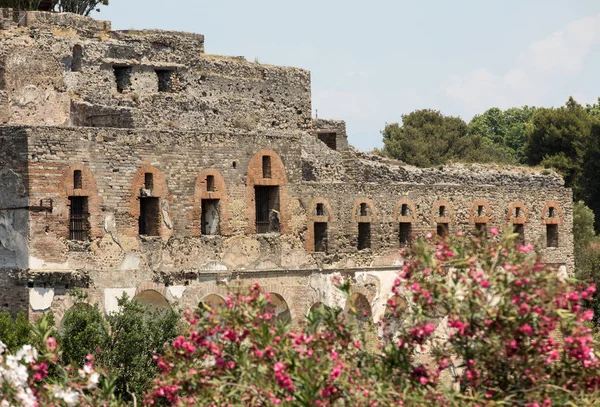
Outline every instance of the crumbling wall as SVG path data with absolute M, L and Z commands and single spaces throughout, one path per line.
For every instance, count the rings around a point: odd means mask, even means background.
M 262 131 L 268 129 L 308 129 L 311 125 L 310 74 L 298 68 L 278 67 L 245 61 L 245 59 L 204 54 L 204 36 L 196 34 L 154 30 L 110 31 L 107 23 L 68 14 L 29 12 L 21 16 L 21 28 L 6 27 L 0 45 L 0 59 L 4 60 L 7 96 L 11 111 L 8 121 L 3 119 L 1 93 L 0 98 L 0 119 L 11 124 L 32 124 L 124 127 L 155 127 L 169 129 L 190 129 L 246 131 Z M 118 80 L 117 74 L 127 76 Z M 6 89 L 0 85 L 0 92 Z

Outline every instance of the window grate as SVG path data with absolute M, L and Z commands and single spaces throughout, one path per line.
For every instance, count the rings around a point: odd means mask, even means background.
M 82 241 L 87 240 L 89 233 L 89 226 L 88 201 L 88 197 L 69 197 L 70 209 L 69 236 L 70 240 Z

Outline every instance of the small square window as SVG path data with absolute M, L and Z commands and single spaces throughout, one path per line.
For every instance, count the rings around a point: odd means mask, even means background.
M 74 190 L 75 189 L 82 189 L 83 185 L 82 184 L 82 171 L 80 170 L 74 170 L 73 177 Z
M 545 246 L 550 247 L 558 247 L 559 241 L 558 225 L 556 224 L 547 224 L 546 227 L 547 245 Z
M 479 205 L 477 209 L 477 211 L 478 217 L 482 217 L 484 213 L 484 207 L 483 205 Z
M 215 190 L 215 185 L 214 176 L 212 175 L 208 175 L 206 179 L 206 187 L 208 192 L 214 192 Z
M 272 177 L 271 168 L 271 157 L 269 156 L 263 156 L 262 159 L 262 168 L 263 178 L 270 178 Z
M 367 203 L 361 203 L 360 206 L 360 216 L 368 216 L 367 205 Z
M 153 174 L 151 173 L 145 173 L 144 182 L 144 186 L 146 190 L 152 190 L 154 186 L 153 181 Z
M 172 92 L 172 76 L 174 71 L 172 70 L 160 69 L 155 70 L 158 80 L 158 88 L 159 92 Z
M 317 203 L 316 208 L 316 215 L 319 216 L 324 216 L 325 214 L 324 208 L 324 204 L 322 203 Z
M 439 217 L 445 217 L 446 215 L 446 207 L 444 205 L 440 205 L 439 208 Z
M 408 204 L 402 204 L 401 211 L 401 216 L 410 216 L 410 210 Z

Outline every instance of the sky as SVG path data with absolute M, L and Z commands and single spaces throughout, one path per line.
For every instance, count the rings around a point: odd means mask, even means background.
M 468 122 L 475 115 L 493 107 L 506 108 L 525 105 L 560 106 L 571 96 L 581 103 L 594 103 L 600 96 L 600 3 L 596 0 L 504 0 L 495 2 L 483 0 L 432 0 L 426 1 L 384 0 L 306 0 L 300 1 L 278 0 L 110 0 L 110 4 L 92 17 L 113 21 L 113 29 L 136 29 L 153 28 L 194 32 L 205 34 L 205 52 L 213 54 L 243 56 L 250 61 L 303 68 L 311 71 L 313 116 L 318 112 L 318 118 L 346 120 L 350 143 L 364 152 L 382 146 L 381 133 L 386 123 L 401 122 L 401 116 L 417 109 L 431 108 L 448 115 L 459 116 Z

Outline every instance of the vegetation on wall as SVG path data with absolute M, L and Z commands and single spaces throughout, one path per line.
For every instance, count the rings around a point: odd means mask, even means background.
M 78 14 L 88 16 L 94 11 L 99 11 L 98 7 L 102 5 L 106 6 L 109 4 L 109 0 L 52 0 L 52 9 L 61 12 L 69 12 Z M 11 8 L 19 10 L 37 10 L 41 2 L 40 0 L 0 0 L 0 8 Z

